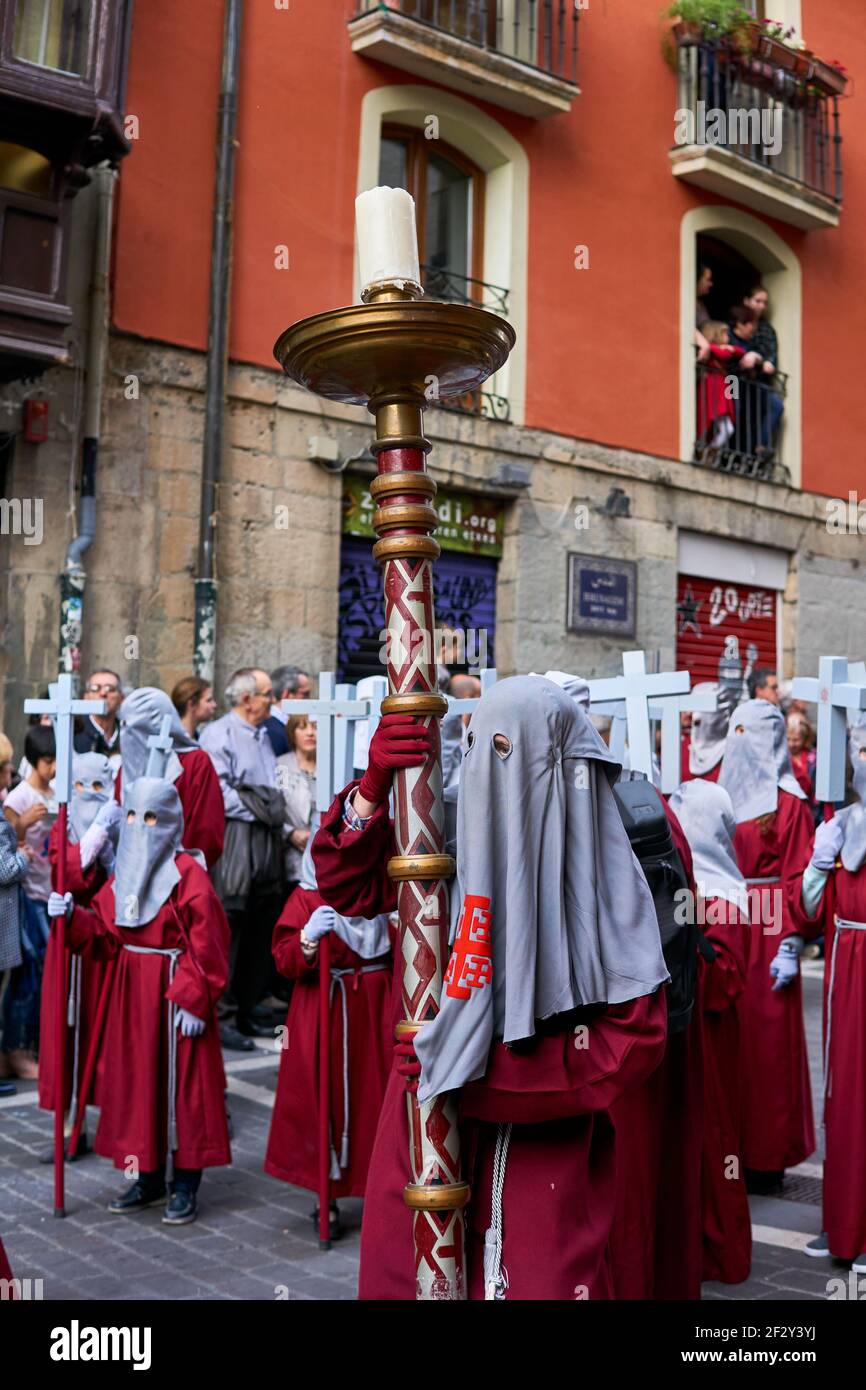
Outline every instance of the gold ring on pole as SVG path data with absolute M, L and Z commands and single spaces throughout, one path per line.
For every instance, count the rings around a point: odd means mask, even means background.
M 421 527 L 431 531 L 436 528 L 439 519 L 434 508 L 427 503 L 392 503 L 378 508 L 373 515 L 372 524 L 377 533 L 401 527 Z
M 398 881 L 431 881 L 452 877 L 456 869 L 455 861 L 452 856 L 445 854 L 425 854 L 412 856 L 395 856 L 388 860 L 387 871 L 390 879 Z
M 411 692 L 390 694 L 381 701 L 381 715 L 397 713 L 422 716 L 431 715 L 442 718 L 448 711 L 447 697 L 437 692 Z
M 406 1205 L 415 1210 L 456 1210 L 466 1206 L 470 1197 L 470 1189 L 467 1183 L 461 1183 L 423 1185 L 419 1184 L 407 1184 L 403 1190 L 403 1200 Z
M 373 558 L 380 563 L 389 560 L 414 557 L 435 560 L 442 553 L 439 544 L 431 536 L 414 535 L 403 537 L 386 537 L 376 542 L 372 549 Z
M 397 494 L 417 494 L 432 497 L 437 493 L 437 482 L 427 472 L 402 471 L 404 472 L 381 474 L 370 481 L 370 492 L 376 502 L 382 497 Z

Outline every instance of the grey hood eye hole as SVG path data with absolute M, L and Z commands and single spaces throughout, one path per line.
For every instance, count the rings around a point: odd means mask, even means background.
M 474 746 L 475 738 L 474 732 L 470 730 L 467 734 L 466 743 L 467 750 L 471 749 Z
M 512 744 L 510 739 L 505 735 L 501 733 L 495 733 L 492 738 L 493 749 L 502 760 L 506 759 L 510 754 L 512 750 Z

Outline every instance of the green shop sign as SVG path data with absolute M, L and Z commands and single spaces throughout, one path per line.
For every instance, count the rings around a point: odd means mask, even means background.
M 502 553 L 504 518 L 504 505 L 495 499 L 440 487 L 433 504 L 439 516 L 436 538 L 444 550 L 500 557 Z M 351 475 L 344 478 L 343 507 L 343 532 L 355 536 L 376 539 L 371 520 L 375 509 L 367 478 Z

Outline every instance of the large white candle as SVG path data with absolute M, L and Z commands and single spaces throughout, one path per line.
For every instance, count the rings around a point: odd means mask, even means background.
M 362 291 L 371 285 L 387 281 L 408 281 L 420 285 L 414 198 L 402 188 L 377 187 L 359 194 L 356 200 L 356 219 L 360 278 Z

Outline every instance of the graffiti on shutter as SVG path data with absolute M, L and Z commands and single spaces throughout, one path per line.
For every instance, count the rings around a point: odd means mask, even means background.
M 745 699 L 749 675 L 759 667 L 777 668 L 777 594 L 775 590 L 679 574 L 677 595 L 676 666 L 690 670 L 693 685 L 701 681 L 723 682 L 739 688 Z

